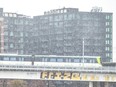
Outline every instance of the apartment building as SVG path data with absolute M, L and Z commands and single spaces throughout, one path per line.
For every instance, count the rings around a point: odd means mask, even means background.
M 30 41 L 32 36 L 32 30 L 33 32 L 32 27 L 33 27 L 32 18 L 31 18 L 28 16 L 27 16 L 20 14 L 8 12 L 3 12 L 3 8 L 0 8 L 0 48 L 1 46 L 0 52 L 3 53 L 12 53 L 27 54 L 31 53 L 31 46 L 30 43 L 31 45 Z
M 53 55 L 69 55 L 73 56 L 74 55 L 81 56 L 85 55 L 86 56 L 101 56 L 102 60 L 105 61 L 112 61 L 112 18 L 113 14 L 108 12 L 101 12 L 101 9 L 99 8 L 94 8 L 89 12 L 81 11 L 80 12 L 78 8 L 64 8 L 60 9 L 56 9 L 45 12 L 44 11 L 44 15 L 34 16 L 33 21 L 33 31 L 34 29 L 33 35 L 34 39 L 33 40 L 33 46 L 34 44 L 33 51 L 31 52 L 35 52 L 33 54 Z

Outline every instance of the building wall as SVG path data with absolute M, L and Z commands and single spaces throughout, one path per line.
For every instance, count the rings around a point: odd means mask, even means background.
M 4 51 L 4 33 L 3 22 L 4 20 L 1 16 L 0 18 L 0 53 L 3 53 Z
M 4 30 L 3 33 L 0 34 L 4 36 L 3 37 L 4 41 L 0 41 L 3 43 L 4 49 L 2 53 L 14 53 L 25 54 L 29 54 L 31 48 L 30 47 L 30 43 L 29 43 L 31 39 L 32 35 L 31 32 L 32 34 L 32 28 L 33 24 L 32 22 L 32 18 L 30 18 L 27 16 L 20 14 L 7 12 L 3 12 L 2 17 L 4 19 L 3 23 L 3 27 L 5 27 L 1 30 Z
M 83 56 L 83 52 L 85 56 L 101 56 L 102 60 L 105 61 L 112 61 L 112 13 L 99 12 L 95 11 L 89 12 L 82 12 L 77 8 L 65 8 L 53 10 L 47 11 L 49 12 L 44 12 L 44 15 L 36 16 L 32 18 L 29 17 L 24 15 L 15 13 L 3 12 L 3 8 L 0 8 L 0 18 L 2 18 L 2 29 L 0 26 L 0 37 L 1 41 L 0 42 L 1 48 L 1 52 L 8 53 L 30 54 L 51 55 L 71 55 Z M 84 52 L 83 51 L 83 44 L 84 46 Z M 83 43 L 83 38 L 84 40 L 84 45 Z
M 79 9 L 64 8 L 62 9 L 52 10 L 48 12 L 45 12 L 45 14 L 41 16 L 35 16 L 34 19 L 34 29 L 36 35 L 34 36 L 38 39 L 36 39 L 33 41 L 36 47 L 34 53 L 36 54 L 40 54 L 59 55 L 75 55 L 82 56 L 83 54 L 83 38 L 84 40 L 84 55 L 89 56 L 101 56 L 104 62 L 105 61 L 110 61 L 111 58 L 112 60 L 112 13 L 96 12 L 81 12 L 77 10 Z

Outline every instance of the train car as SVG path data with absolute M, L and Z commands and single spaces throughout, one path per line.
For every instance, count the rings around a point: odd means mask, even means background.
M 31 65 L 41 67 L 51 67 L 58 68 L 62 68 L 67 67 L 65 68 L 80 67 L 86 67 L 90 68 L 97 67 L 95 68 L 101 67 L 101 58 L 98 56 L 65 56 L 49 55 L 26 55 L 10 54 L 0 54 L 0 65 L 15 65 L 26 66 Z
M 0 54 L 0 65 L 31 65 L 32 64 L 31 61 L 31 57 L 33 56 L 29 55 L 25 55 L 11 54 Z
M 35 65 L 43 67 L 42 66 L 52 67 L 56 68 L 54 67 L 62 67 L 60 68 L 65 67 L 70 67 L 68 68 L 75 67 L 86 67 L 90 68 L 97 67 L 95 68 L 101 67 L 101 58 L 98 56 L 83 56 L 85 57 L 81 56 L 62 56 L 48 55 L 50 56 L 46 55 L 41 56 L 43 55 L 35 55 L 35 60 L 34 65 Z

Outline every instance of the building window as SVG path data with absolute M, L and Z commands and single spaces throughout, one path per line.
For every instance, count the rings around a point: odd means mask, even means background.
M 22 55 L 24 53 L 22 49 L 21 51 L 20 51 Z
M 10 16 L 6 13 L 3 15 L 7 17 Z
M 58 21 L 58 16 L 55 16 L 54 19 L 54 21 Z
M 23 36 L 23 33 L 21 31 L 20 36 Z
M 59 22 L 59 27 L 62 27 L 63 26 L 63 22 Z
M 109 40 L 106 40 L 106 44 L 109 44 Z
M 64 15 L 64 20 L 67 20 L 67 15 Z
M 68 20 L 72 20 L 73 19 L 73 15 L 71 14 L 68 15 Z
M 10 48 L 13 48 L 15 46 L 12 44 L 10 44 Z
M 10 36 L 13 36 L 13 32 L 10 32 Z
M 109 47 L 105 47 L 107 48 L 104 50 L 109 51 Z
M 20 44 L 20 48 L 24 49 L 23 48 L 23 44 Z
M 6 46 L 4 46 L 5 49 L 9 49 L 8 48 L 7 44 Z
M 53 21 L 53 17 L 51 15 L 49 18 L 49 21 Z
M 28 37 L 28 33 L 25 33 L 25 36 Z
M 106 34 L 106 38 L 109 38 L 110 37 L 109 34 Z
M 106 28 L 106 32 L 109 32 L 109 28 Z
M 63 17 L 63 15 L 59 15 L 59 21 L 62 21 Z
M 49 23 L 50 26 L 53 26 L 53 23 Z
M 23 42 L 23 38 L 20 38 L 20 42 Z
M 109 57 L 110 56 L 109 53 L 106 53 L 106 57 Z
M 19 24 L 23 24 L 23 20 L 19 20 Z
M 106 26 L 110 25 L 109 24 L 109 22 L 106 22 Z
M 106 19 L 109 19 L 111 17 L 108 15 L 106 15 Z
M 108 41 L 106 39 L 106 44 L 108 44 Z
M 67 9 L 64 9 L 64 13 L 68 12 L 67 11 Z
M 55 22 L 54 25 L 56 27 L 58 27 L 59 23 L 58 25 L 58 22 Z
M 110 20 L 112 20 L 112 16 L 110 14 Z
M 8 35 L 8 32 L 6 31 L 5 30 L 4 35 Z

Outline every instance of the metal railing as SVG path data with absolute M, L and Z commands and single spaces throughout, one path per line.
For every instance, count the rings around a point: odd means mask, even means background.
M 116 67 L 105 67 L 95 68 L 93 67 L 94 68 L 89 68 L 85 67 L 87 68 L 83 67 L 51 67 L 43 66 L 45 67 L 35 66 L 30 66 L 26 65 L 28 66 L 24 65 L 26 66 L 16 65 L 0 65 L 0 70 L 3 71 L 65 71 L 69 72 L 67 71 L 72 72 L 79 72 L 94 73 L 111 73 L 109 74 L 114 73 L 116 73 Z

